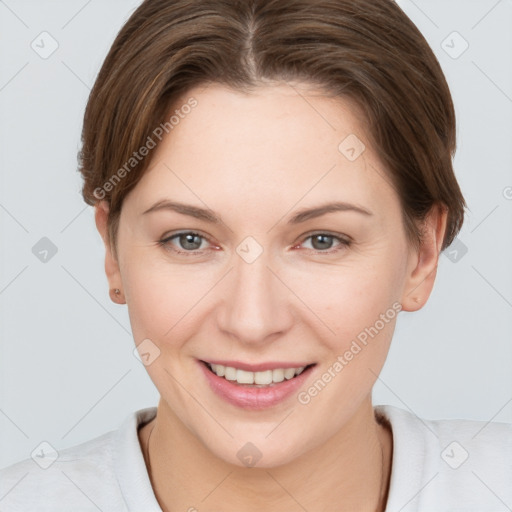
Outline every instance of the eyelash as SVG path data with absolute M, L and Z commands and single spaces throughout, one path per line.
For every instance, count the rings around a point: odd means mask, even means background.
M 172 240 L 182 235 L 189 235 L 187 234 L 198 236 L 211 244 L 210 240 L 206 236 L 194 231 L 181 231 L 158 241 L 158 244 L 168 250 L 187 256 L 201 256 L 205 251 L 194 250 L 196 251 L 187 251 L 179 250 L 169 245 Z M 350 239 L 331 233 L 318 231 L 316 232 L 310 233 L 302 239 L 301 243 L 293 246 L 300 245 L 306 241 L 306 240 L 315 236 L 322 235 L 338 240 L 340 244 L 338 248 L 321 251 L 323 250 L 308 249 L 314 254 L 324 254 L 331 255 L 339 252 L 344 249 L 348 248 L 352 242 Z

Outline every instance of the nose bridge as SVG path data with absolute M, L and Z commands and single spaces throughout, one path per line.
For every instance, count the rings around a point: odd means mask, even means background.
M 230 273 L 228 288 L 224 303 L 224 309 L 220 319 L 222 329 L 232 334 L 242 341 L 249 342 L 264 341 L 268 336 L 287 329 L 289 319 L 289 312 L 286 306 L 286 289 L 273 274 L 270 253 L 252 237 L 248 237 L 237 246 L 233 261 L 233 269 Z

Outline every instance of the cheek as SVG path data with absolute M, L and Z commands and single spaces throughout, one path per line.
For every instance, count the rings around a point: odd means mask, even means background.
M 400 297 L 400 281 L 403 271 L 391 257 L 382 257 L 377 261 L 373 258 L 358 264 L 342 264 L 328 268 L 318 267 L 317 271 L 312 267 L 293 279 L 291 273 L 283 280 L 294 283 L 293 290 L 304 306 L 300 307 L 315 325 L 316 332 L 321 333 L 326 340 L 347 340 L 353 338 L 366 327 L 373 325 Z
M 324 292 L 309 293 L 310 306 L 330 329 L 326 331 L 317 320 L 314 327 L 318 343 L 322 343 L 327 355 L 323 359 L 323 371 L 318 381 L 310 388 L 302 390 L 303 394 L 299 398 L 300 404 L 315 400 L 316 407 L 329 411 L 355 407 L 370 391 L 386 360 L 398 315 L 401 308 L 393 279 L 397 276 L 394 267 L 390 267 L 386 274 L 383 267 L 367 267 L 364 271 L 356 272 L 355 268 L 347 269 L 335 278 L 327 279 L 318 290 L 323 288 Z M 318 336 L 321 331 L 326 334 Z M 304 294 L 308 288 L 304 287 Z M 321 398 L 314 397 L 321 394 Z
M 209 313 L 208 305 L 215 296 L 214 286 L 219 278 L 213 269 L 198 265 L 171 265 L 162 258 L 155 258 L 154 254 L 142 253 L 137 255 L 135 251 L 130 261 L 126 260 L 122 279 L 127 291 L 127 303 L 131 326 L 136 343 L 148 338 L 154 341 L 165 352 L 177 352 L 188 339 L 194 337 L 194 333 L 201 327 L 203 317 Z M 193 348 L 190 342 L 187 347 Z
M 325 355 L 324 362 L 324 371 L 331 371 L 325 378 L 335 381 L 328 392 L 323 395 L 321 402 L 328 404 L 339 404 L 343 396 L 351 400 L 361 397 L 369 391 L 386 360 L 398 315 L 401 308 L 398 280 L 403 272 L 393 255 L 378 258 L 374 256 L 368 259 L 366 264 L 342 265 L 326 274 L 320 274 L 305 276 L 297 293 L 309 307 L 322 321 L 312 317 L 310 327 L 314 336 Z

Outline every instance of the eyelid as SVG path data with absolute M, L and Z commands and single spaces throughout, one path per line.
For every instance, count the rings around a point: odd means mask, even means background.
M 336 238 L 338 238 L 343 241 L 348 243 L 352 243 L 353 242 L 353 238 L 348 235 L 327 230 L 315 230 L 305 234 L 300 240 L 304 240 L 309 237 L 321 234 L 329 236 Z
M 208 240 L 211 238 L 200 230 L 196 229 L 183 229 L 175 231 L 171 231 L 165 234 L 160 237 L 160 240 L 165 240 L 173 237 L 178 235 L 191 234 L 195 234 L 200 236 Z

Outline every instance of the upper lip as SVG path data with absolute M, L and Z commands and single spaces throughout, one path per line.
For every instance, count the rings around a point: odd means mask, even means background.
M 285 362 L 266 362 L 255 364 L 250 364 L 239 361 L 225 360 L 201 360 L 208 364 L 216 364 L 252 372 L 258 372 L 277 369 L 298 368 L 309 366 L 317 363 L 313 363 L 305 362 L 307 363 Z

